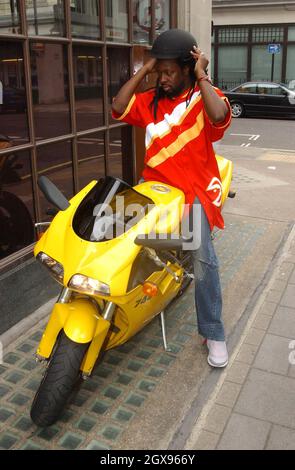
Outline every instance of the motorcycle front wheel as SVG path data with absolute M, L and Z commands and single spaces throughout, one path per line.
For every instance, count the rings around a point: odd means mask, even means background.
M 50 426 L 58 419 L 61 414 L 73 391 L 74 387 L 78 380 L 80 375 L 80 368 L 82 360 L 89 344 L 76 343 L 70 340 L 63 331 L 59 338 L 55 349 L 49 362 L 42 381 L 36 394 L 31 409 L 31 419 L 37 426 L 44 427 Z

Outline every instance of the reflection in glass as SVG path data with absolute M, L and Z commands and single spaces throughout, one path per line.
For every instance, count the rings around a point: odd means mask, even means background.
M 49 0 L 45 1 L 41 0 L 26 0 L 26 11 L 28 26 L 28 31 L 29 35 L 48 36 L 65 36 L 64 8 L 64 0 Z
M 31 68 L 35 126 L 36 139 L 43 139 L 70 133 L 69 103 L 68 94 L 68 75 L 66 62 L 66 53 L 65 46 L 58 44 L 40 43 L 35 42 L 31 44 Z
M 133 171 L 132 136 L 132 130 L 131 126 L 125 126 L 117 128 L 110 130 L 110 156 L 108 164 L 108 174 L 111 176 L 118 177 L 122 179 L 127 183 L 132 184 L 133 180 Z
M 295 87 L 295 44 L 291 45 L 290 43 L 287 48 L 287 63 L 286 78 L 286 82 L 294 91 Z
M 97 0 L 89 0 L 81 2 L 80 0 L 76 0 L 71 2 L 71 12 L 72 32 L 72 36 L 76 37 L 94 39 L 100 39 L 99 7 Z
M 81 189 L 88 184 L 93 180 L 97 180 L 100 178 L 105 176 L 105 167 L 104 144 L 104 133 L 97 133 L 82 137 L 78 139 L 78 147 L 79 179 L 79 185 L 80 189 Z
M 155 0 L 155 23 L 156 35 L 159 35 L 170 28 L 170 0 Z
M 25 85 L 22 44 L 11 41 L 1 41 L 0 44 L 0 133 L 10 137 L 10 141 L 12 145 L 19 145 L 28 141 L 28 128 L 26 110 L 26 98 Z
M 132 5 L 133 3 L 133 41 L 136 43 L 145 43 L 145 44 L 150 42 L 151 20 L 151 0 L 133 0 Z
M 2 0 L 0 3 L 0 32 L 2 33 L 17 34 L 21 34 L 20 26 L 18 6 L 17 0 Z
M 101 48 L 89 46 L 73 46 L 75 93 L 75 98 L 77 122 L 78 131 L 99 127 L 104 124 L 103 105 L 102 66 Z
M 73 195 L 72 159 L 72 152 L 70 140 L 65 142 L 61 142 L 40 147 L 37 150 L 37 164 L 38 176 L 45 175 L 59 188 L 66 198 L 70 199 Z M 39 192 L 40 198 L 42 220 L 48 220 L 48 215 L 46 215 L 46 211 L 51 207 L 49 201 L 48 203 L 41 192 Z
M 1 259 L 31 244 L 35 241 L 33 198 L 31 172 L 30 156 L 29 152 L 17 152 L 13 154 L 0 156 L 0 259 Z M 4 136 L 0 135 L 0 149 L 9 148 L 11 145 L 10 141 Z
M 230 89 L 246 81 L 247 77 L 247 57 L 248 51 L 246 46 L 220 46 L 218 52 L 218 73 L 219 81 L 218 86 L 223 89 Z
M 118 48 L 113 47 L 107 49 L 108 69 L 108 82 L 109 88 L 108 92 L 109 100 L 109 110 L 110 118 L 111 122 L 118 122 L 111 118 L 111 106 L 113 99 L 117 94 L 121 87 L 129 80 L 130 76 L 129 53 L 129 49 L 117 47 Z
M 288 41 L 295 41 L 295 26 L 289 26 L 288 31 Z
M 105 11 L 106 19 L 105 17 L 106 25 L 106 37 L 107 41 L 124 42 L 128 42 L 128 13 L 127 0 L 105 0 Z

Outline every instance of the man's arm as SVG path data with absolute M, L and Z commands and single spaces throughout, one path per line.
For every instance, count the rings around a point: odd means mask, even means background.
M 207 76 L 206 70 L 209 62 L 205 54 L 201 50 L 194 46 L 194 50 L 190 52 L 196 61 L 195 73 L 198 85 L 200 89 L 206 112 L 210 120 L 215 124 L 219 123 L 224 121 L 226 117 L 229 110 L 225 102 L 222 98 L 218 96 L 211 84 L 206 80 L 201 79 Z
M 118 114 L 123 114 L 125 111 L 129 103 L 137 88 L 146 75 L 153 71 L 157 60 L 153 58 L 148 61 L 129 81 L 124 84 L 113 101 L 112 106 L 113 111 Z

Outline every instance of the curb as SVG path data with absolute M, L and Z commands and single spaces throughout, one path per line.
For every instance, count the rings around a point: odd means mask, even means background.
M 2 345 L 2 349 L 9 349 L 9 345 L 11 344 L 30 329 L 36 326 L 40 323 L 44 321 L 44 320 L 49 314 L 53 306 L 56 301 L 56 297 L 44 304 L 39 308 L 27 317 L 16 324 L 8 330 L 1 335 L 0 336 L 0 344 Z

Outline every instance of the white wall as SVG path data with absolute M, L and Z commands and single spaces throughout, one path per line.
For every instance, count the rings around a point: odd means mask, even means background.
M 213 8 L 213 17 L 214 25 L 225 25 L 248 24 L 256 24 L 277 23 L 275 24 L 284 23 L 291 23 L 295 22 L 295 6 L 278 6 L 278 7 L 234 8 Z
M 195 37 L 200 47 L 207 55 L 210 59 L 211 51 L 211 31 L 212 9 L 212 0 L 178 0 L 178 27 L 188 31 Z

